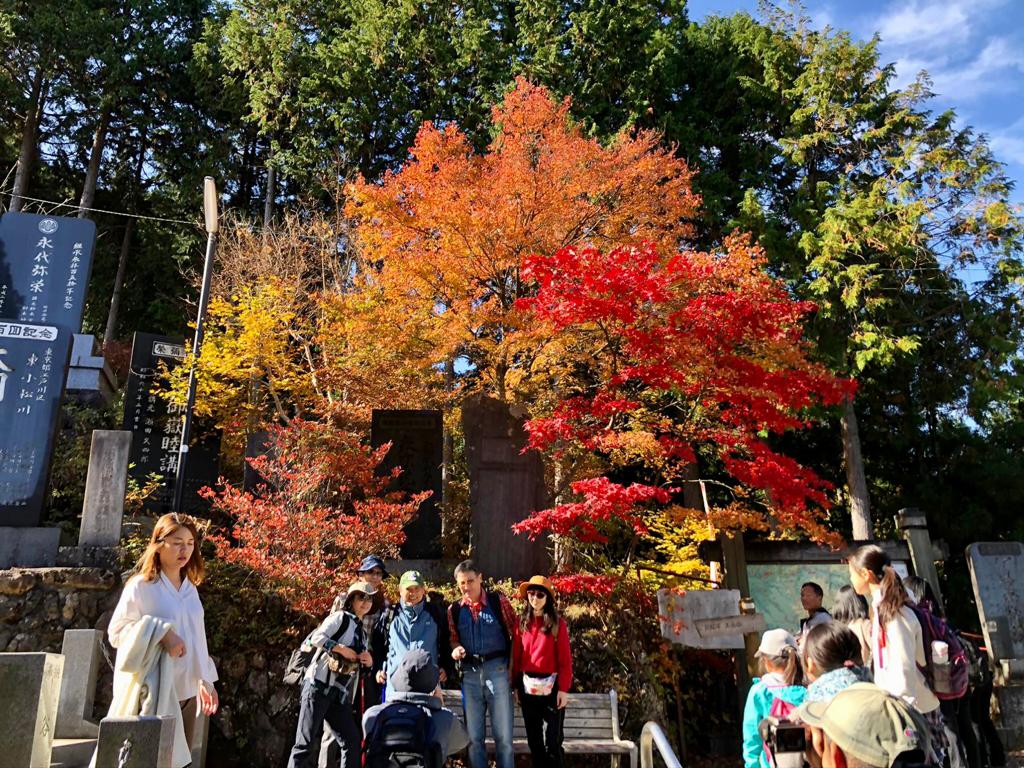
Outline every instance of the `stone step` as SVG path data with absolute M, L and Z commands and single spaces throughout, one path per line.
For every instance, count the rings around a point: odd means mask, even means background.
M 54 739 L 51 754 L 51 763 L 50 768 L 87 768 L 96 746 L 96 739 L 82 738 L 84 739 Z

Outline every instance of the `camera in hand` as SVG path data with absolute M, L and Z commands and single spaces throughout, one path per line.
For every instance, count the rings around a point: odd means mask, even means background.
M 777 768 L 801 768 L 804 764 L 804 754 L 806 747 L 805 729 L 803 725 L 792 721 L 775 717 L 767 717 L 761 724 L 761 731 L 771 764 Z

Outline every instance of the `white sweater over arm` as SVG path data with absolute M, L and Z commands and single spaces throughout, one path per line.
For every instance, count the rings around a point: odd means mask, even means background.
M 147 615 L 171 622 L 174 630 L 183 640 L 186 650 L 185 656 L 173 659 L 178 700 L 183 701 L 198 695 L 200 680 L 212 683 L 218 680 L 217 670 L 208 650 L 203 607 L 196 588 L 187 578 L 183 579 L 180 589 L 176 589 L 166 576 L 161 573 L 155 581 L 147 581 L 139 575 L 134 576 L 126 583 L 108 628 L 108 636 L 113 647 L 119 648 L 137 621 Z

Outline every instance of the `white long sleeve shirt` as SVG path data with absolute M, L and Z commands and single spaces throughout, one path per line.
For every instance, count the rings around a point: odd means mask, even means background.
M 921 669 L 926 663 L 922 629 L 914 613 L 906 606 L 901 608 L 899 614 L 885 625 L 883 634 L 878 617 L 878 605 L 881 599 L 881 592 L 877 591 L 873 596 L 872 629 L 871 640 L 875 683 L 893 695 L 902 698 L 922 713 L 929 713 L 939 707 L 939 701 L 930 688 Z
M 186 652 L 184 657 L 174 658 L 175 684 L 179 702 L 198 695 L 200 680 L 212 683 L 218 679 L 216 667 L 209 654 L 204 621 L 204 610 L 196 588 L 187 577 L 183 578 L 180 589 L 176 589 L 167 577 L 161 572 L 155 581 L 147 581 L 140 575 L 133 576 L 125 585 L 108 627 L 108 636 L 112 646 L 119 649 L 133 626 L 144 616 L 152 616 L 170 622 L 185 644 Z

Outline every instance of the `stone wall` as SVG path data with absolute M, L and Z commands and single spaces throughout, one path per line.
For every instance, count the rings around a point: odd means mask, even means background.
M 298 688 L 280 683 L 290 650 L 286 640 L 274 647 L 240 648 L 233 641 L 241 623 L 239 614 L 252 613 L 250 620 L 282 621 L 280 612 L 261 610 L 262 606 L 227 605 L 229 597 L 201 587 L 212 654 L 221 678 L 217 684 L 222 710 L 211 721 L 208 765 L 225 766 L 243 765 L 258 768 L 283 765 L 292 744 L 298 709 Z M 0 570 L 0 652 L 61 652 L 64 629 L 106 629 L 120 594 L 122 581 L 116 569 L 89 567 L 57 567 L 53 568 Z M 106 661 L 102 662 L 93 716 L 97 722 L 107 713 L 112 693 L 112 668 Z M 104 653 L 112 664 L 116 652 L 104 641 Z
M 55 568 L 0 570 L 0 652 L 61 652 L 64 629 L 106 629 L 120 593 L 121 580 L 114 571 L 100 568 Z M 111 698 L 112 670 L 109 664 L 102 663 L 93 716 L 98 719 L 106 713 Z

